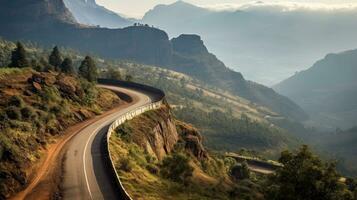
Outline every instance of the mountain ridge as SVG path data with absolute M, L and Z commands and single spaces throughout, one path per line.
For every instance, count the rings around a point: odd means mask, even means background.
M 90 25 L 105 27 L 110 28 L 119 28 L 128 26 L 132 24 L 132 21 L 127 19 L 112 11 L 108 9 L 103 6 L 98 5 L 95 0 L 88 1 L 82 0 L 64 0 L 64 2 L 67 7 L 72 13 L 78 22 L 83 24 Z
M 322 59 L 316 62 L 313 66 L 306 70 L 298 73 L 273 87 L 282 94 L 287 96 L 296 102 L 306 110 L 315 115 L 315 119 L 319 125 L 324 125 L 331 124 L 330 129 L 343 128 L 350 128 L 356 124 L 357 108 L 357 81 L 355 77 L 357 73 L 357 50 L 350 50 L 335 54 L 328 54 Z
M 156 65 L 165 68 L 169 68 L 195 77 L 209 84 L 232 92 L 256 103 L 269 107 L 273 110 L 287 117 L 299 120 L 306 118 L 304 111 L 287 98 L 283 98 L 272 90 L 264 86 L 247 82 L 240 73 L 227 68 L 224 63 L 218 60 L 216 56 L 208 52 L 203 42 L 199 36 L 191 35 L 182 35 L 170 41 L 166 32 L 159 29 L 150 27 L 146 25 L 141 25 L 133 26 L 121 29 L 112 29 L 92 27 L 85 27 L 70 20 L 66 21 L 62 20 L 68 18 L 69 12 L 62 0 L 47 0 L 35 1 L 39 7 L 33 11 L 29 11 L 32 7 L 31 3 L 20 0 L 22 4 L 21 10 L 15 9 L 14 4 L 8 1 L 2 0 L 0 10 L 0 23 L 4 25 L 0 32 L 5 39 L 20 40 L 28 40 L 35 41 L 48 46 L 57 45 L 74 48 L 86 53 L 93 53 L 105 58 L 134 60 L 141 63 Z M 30 15 L 34 12 L 40 12 L 42 17 L 38 18 L 35 22 L 22 16 Z M 47 8 L 46 4 L 54 4 L 58 14 L 52 15 L 53 11 L 49 9 L 36 10 L 40 8 Z M 18 17 L 13 18 L 9 17 L 10 13 L 14 13 Z M 183 52 L 188 47 L 191 52 Z

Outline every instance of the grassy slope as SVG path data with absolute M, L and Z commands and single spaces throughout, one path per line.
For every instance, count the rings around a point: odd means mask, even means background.
M 55 141 L 67 127 L 91 117 L 116 105 L 120 100 L 115 94 L 107 90 L 97 88 L 92 84 L 74 77 L 67 76 L 54 73 L 39 73 L 29 69 L 18 69 L 0 68 L 0 173 L 0 198 L 15 192 L 26 184 L 36 163 L 40 160 L 47 145 Z M 45 83 L 36 84 L 30 81 L 35 76 L 43 78 Z
M 269 128 L 271 125 L 270 119 L 278 120 L 285 119 L 266 108 L 253 103 L 245 99 L 233 94 L 205 84 L 198 80 L 183 74 L 151 66 L 144 65 L 123 61 L 108 61 L 100 58 L 96 58 L 98 66 L 104 69 L 110 66 L 121 69 L 122 78 L 127 74 L 132 75 L 135 81 L 154 86 L 163 89 L 167 95 L 167 99 L 174 109 L 180 120 L 189 122 L 199 129 L 206 138 L 205 142 L 208 146 L 217 150 L 239 150 L 243 147 L 263 151 L 268 155 L 272 155 L 287 147 L 293 146 L 297 143 L 293 136 L 277 127 Z M 207 126 L 216 122 L 227 120 L 223 118 L 216 119 L 212 118 L 208 118 L 208 123 L 201 120 L 199 116 L 200 112 L 211 113 L 213 114 L 218 111 L 228 115 L 233 124 L 238 124 L 242 114 L 246 115 L 251 119 L 265 128 L 258 134 L 253 132 L 245 133 L 239 131 L 233 127 L 223 127 L 223 128 L 231 131 L 222 132 L 222 127 Z M 49 52 L 35 46 L 26 44 L 30 57 L 38 60 L 42 57 L 47 57 Z M 83 59 L 83 55 L 74 51 L 66 49 L 61 49 L 62 53 L 64 57 L 71 57 L 76 65 Z M 0 41 L 0 45 L 4 46 L 0 50 L 0 55 L 9 55 L 13 44 L 5 41 Z M 192 111 L 191 106 L 193 106 L 198 112 L 195 119 L 191 118 Z M 248 141 L 240 139 L 245 136 L 249 136 Z M 4 63 L 9 63 L 9 60 L 0 61 Z M 103 76 L 107 74 L 103 71 Z
M 197 80 L 182 74 L 168 70 L 164 70 L 159 68 L 126 62 L 106 63 L 120 68 L 122 74 L 129 74 L 134 75 L 134 80 L 140 82 L 160 88 L 164 90 L 177 118 L 180 120 L 191 123 L 200 130 L 206 139 L 205 144 L 216 150 L 222 150 L 237 151 L 243 148 L 248 148 L 263 152 L 266 156 L 273 157 L 279 154 L 282 149 L 291 148 L 295 147 L 299 142 L 287 131 L 278 127 L 277 125 L 273 125 L 270 119 L 277 121 L 286 120 L 281 116 L 264 107 L 255 104 L 245 99 L 222 90 L 208 86 Z M 243 130 L 241 119 L 242 115 L 246 115 L 250 120 L 252 126 L 248 127 L 248 130 Z
M 133 138 L 140 136 L 143 137 L 150 132 L 156 124 L 154 120 L 159 120 L 168 115 L 164 109 L 158 109 L 160 110 L 150 111 L 127 122 L 120 127 L 120 133 L 113 134 L 110 143 L 110 147 L 115 163 L 116 167 L 120 174 L 121 180 L 129 194 L 135 199 L 148 199 L 152 200 L 165 199 L 239 199 L 245 195 L 249 196 L 254 199 L 260 199 L 259 193 L 256 189 L 247 187 L 250 184 L 254 184 L 247 180 L 238 184 L 233 182 L 228 175 L 230 167 L 235 163 L 231 159 L 227 159 L 211 154 L 207 160 L 200 161 L 191 154 L 186 154 L 190 160 L 190 164 L 194 169 L 193 175 L 188 183 L 185 184 L 164 178 L 160 172 L 162 169 L 162 162 L 154 158 L 135 143 Z M 236 187 L 244 188 L 246 190 L 236 197 L 231 197 L 230 193 Z M 177 147 L 171 154 L 180 152 L 185 154 L 185 151 Z M 155 173 L 151 170 L 153 167 L 158 170 Z M 185 125 L 186 128 L 191 129 L 188 125 Z

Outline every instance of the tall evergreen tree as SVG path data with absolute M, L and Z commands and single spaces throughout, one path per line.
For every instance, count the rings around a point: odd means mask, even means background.
M 91 57 L 87 56 L 86 56 L 84 60 L 82 62 L 79 68 L 79 75 L 84 78 L 88 80 L 90 82 L 95 82 L 97 79 L 98 74 L 97 73 L 97 69 L 96 65 L 94 61 Z
M 20 68 L 29 67 L 30 65 L 30 64 L 27 58 L 26 51 L 22 44 L 23 43 L 17 42 L 17 46 L 15 50 L 13 52 L 12 50 L 11 61 L 10 67 L 15 67 Z
M 69 74 L 73 74 L 71 75 L 75 74 L 75 70 L 74 69 L 72 60 L 69 58 L 65 58 L 61 65 L 61 71 L 64 73 Z
M 54 67 L 56 71 L 60 71 L 60 68 L 62 63 L 62 59 L 61 54 L 57 46 L 55 46 L 49 57 L 49 64 L 53 66 L 54 66 Z

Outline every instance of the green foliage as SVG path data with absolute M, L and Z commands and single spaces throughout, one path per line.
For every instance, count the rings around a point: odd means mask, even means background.
M 25 103 L 24 102 L 22 98 L 19 96 L 15 95 L 11 97 L 10 98 L 8 102 L 8 106 L 14 106 L 19 108 L 23 107 Z
M 126 75 L 125 77 L 125 81 L 132 82 L 133 80 L 133 76 L 129 75 Z
M 132 168 L 133 170 L 134 165 L 132 160 L 128 158 L 123 158 L 122 160 L 121 158 L 119 165 L 119 169 L 126 172 L 131 172 Z
M 303 146 L 297 153 L 292 153 L 288 151 L 283 151 L 279 160 L 284 166 L 280 169 L 277 170 L 276 174 L 272 176 L 268 182 L 267 193 L 267 199 L 282 200 L 348 200 L 352 199 L 352 193 L 348 191 L 346 185 L 340 182 L 340 176 L 336 171 L 334 163 L 325 163 L 312 153 L 307 146 Z
M 106 74 L 106 78 L 111 79 L 118 80 L 122 80 L 122 76 L 119 70 L 112 67 L 108 67 L 108 70 Z
M 97 91 L 95 83 L 86 81 L 87 80 L 80 80 L 80 84 L 82 89 L 83 89 L 84 93 L 84 97 L 82 97 L 81 102 L 83 105 L 87 105 L 90 106 L 94 104 L 96 99 L 97 99 L 98 95 L 98 89 Z
M 178 153 L 174 153 L 173 155 L 165 157 L 165 158 L 162 163 L 161 170 L 163 177 L 167 178 L 176 182 L 187 183 L 188 183 L 190 177 L 192 176 L 193 170 L 189 163 L 190 159 L 186 156 L 184 154 Z
M 243 163 L 235 165 L 236 166 L 232 167 L 231 172 L 231 176 L 235 179 L 237 180 L 248 179 L 250 178 L 250 171 L 248 165 L 246 161 L 243 162 Z
M 130 125 L 127 123 L 123 123 L 123 124 L 119 126 L 116 130 L 117 135 L 126 142 L 131 142 L 132 129 Z
M 60 67 L 61 69 L 62 59 L 61 54 L 57 46 L 55 46 L 52 51 L 50 55 L 48 61 L 49 59 L 49 64 L 53 66 L 56 71 L 60 71 L 61 70 Z
M 26 50 L 25 49 L 22 43 L 18 42 L 17 41 L 17 46 L 15 50 L 13 52 L 12 50 L 11 60 L 11 64 L 8 66 L 18 68 L 30 67 L 30 64 L 27 58 Z
M 68 58 L 65 58 L 60 67 L 61 68 L 61 72 L 71 75 L 74 75 L 75 73 L 75 72 L 72 59 Z
M 32 107 L 28 106 L 24 107 L 21 110 L 21 112 L 22 118 L 27 120 L 34 119 L 38 116 L 37 115 L 35 111 Z
M 83 78 L 89 81 L 90 82 L 96 82 L 97 80 L 98 75 L 97 68 L 95 62 L 91 57 L 87 56 L 86 56 L 84 60 L 82 62 L 79 68 L 79 75 Z
M 12 106 L 10 106 L 6 108 L 5 111 L 8 118 L 14 120 L 20 120 L 21 118 L 21 113 L 18 107 Z
M 44 100 L 48 103 L 53 102 L 59 102 L 61 98 L 59 90 L 55 87 L 51 86 L 46 86 L 42 89 L 44 90 L 40 93 L 40 95 L 43 99 Z

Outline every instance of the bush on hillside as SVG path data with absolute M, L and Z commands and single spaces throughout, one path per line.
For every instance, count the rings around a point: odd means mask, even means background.
M 21 114 L 23 119 L 28 119 L 26 120 L 33 119 L 37 116 L 35 115 L 37 115 L 35 111 L 32 107 L 28 106 L 24 107 L 21 110 Z
M 232 167 L 231 171 L 231 175 L 234 179 L 238 180 L 249 179 L 250 177 L 250 171 L 248 165 L 246 161 L 243 162 L 243 163 L 235 165 L 236 166 Z
M 8 107 L 7 107 L 5 111 L 8 118 L 12 120 L 20 120 L 21 118 L 21 113 L 18 107 L 12 106 Z
M 162 175 L 166 178 L 174 181 L 186 184 L 192 176 L 193 171 L 193 167 L 189 164 L 190 159 L 186 156 L 180 153 L 174 153 L 174 154 L 165 158 L 162 163 L 161 170 Z
M 120 162 L 119 169 L 126 172 L 131 172 L 132 168 L 133 170 L 134 164 L 131 160 L 127 158 L 124 158 L 119 161 Z
M 8 106 L 14 106 L 19 108 L 23 107 L 25 103 L 24 102 L 22 98 L 19 96 L 15 95 L 11 97 L 10 98 L 8 101 Z

